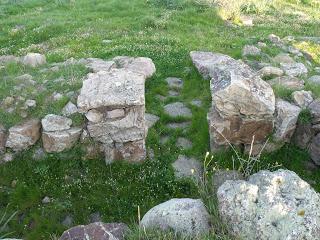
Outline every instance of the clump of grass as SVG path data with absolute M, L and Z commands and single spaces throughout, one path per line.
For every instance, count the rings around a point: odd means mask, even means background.
M 287 101 L 291 101 L 292 99 L 291 95 L 292 97 L 293 90 L 290 89 L 278 84 L 273 85 L 272 87 L 274 91 L 275 96 L 282 99 Z
M 7 228 L 10 221 L 14 218 L 17 213 L 18 212 L 15 212 L 11 214 L 7 215 L 8 205 L 7 207 L 2 215 L 0 219 L 0 239 L 4 239 L 4 238 L 9 236 L 14 232 L 7 232 Z
M 309 109 L 305 108 L 307 109 L 303 109 L 300 113 L 298 118 L 298 122 L 301 124 L 307 124 L 312 122 L 312 115 Z

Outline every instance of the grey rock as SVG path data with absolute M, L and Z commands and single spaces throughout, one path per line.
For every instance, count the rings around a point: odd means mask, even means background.
M 242 55 L 243 57 L 250 56 L 257 56 L 261 55 L 261 50 L 255 46 L 253 45 L 245 45 L 242 51 Z
M 180 117 L 178 116 L 185 117 L 192 117 L 192 113 L 190 109 L 186 107 L 183 103 L 179 102 L 174 102 L 176 103 L 171 103 L 165 106 L 164 107 L 165 113 L 172 117 Z
M 93 110 L 89 110 L 85 115 L 86 117 L 90 122 L 97 123 L 101 122 L 103 119 L 103 113 L 102 113 L 95 109 L 91 109 Z
M 196 99 L 191 101 L 191 105 L 198 107 L 201 107 L 202 105 L 202 101 L 200 100 Z
M 145 117 L 146 125 L 148 129 L 153 127 L 159 120 L 160 118 L 157 116 L 153 114 L 147 113 L 146 112 Z
M 278 141 L 290 142 L 290 140 L 295 130 L 298 118 L 301 111 L 301 108 L 298 107 L 288 102 L 281 99 L 277 99 L 276 104 L 276 118 L 275 129 L 274 138 Z
M 175 97 L 180 95 L 180 93 L 174 90 L 169 90 L 169 93 L 168 91 L 169 96 Z
M 234 181 L 226 181 L 218 190 L 218 204 L 220 215 L 223 221 L 227 226 L 231 235 L 237 238 L 244 239 L 253 240 L 257 239 L 261 240 L 274 239 L 303 239 L 310 240 L 318 238 L 320 230 L 320 214 L 319 210 L 320 202 L 320 195 L 296 174 L 288 170 L 278 170 L 274 172 L 266 171 L 261 171 L 251 176 L 247 182 L 242 180 Z
M 6 163 L 14 160 L 14 155 L 11 153 L 6 153 L 2 155 L 0 153 L 0 164 L 2 163 Z
M 279 85 L 279 86 L 293 90 L 300 90 L 304 88 L 304 80 L 300 79 L 296 77 L 286 76 L 281 76 L 268 81 L 269 84 L 273 86 L 275 86 Z
M 310 82 L 314 84 L 320 84 L 320 75 L 315 75 L 311 77 L 307 80 Z
M 101 71 L 110 71 L 111 69 L 116 67 L 116 63 L 113 61 L 105 61 L 101 59 L 95 58 L 88 58 L 87 61 L 86 67 L 91 71 L 95 73 Z
M 171 129 L 184 129 L 190 126 L 192 124 L 189 122 L 181 122 L 177 123 L 169 123 L 165 126 Z
M 276 44 L 282 43 L 281 42 L 281 41 L 280 37 L 274 34 L 271 34 L 268 36 L 268 40 L 273 43 Z
M 90 223 L 101 222 L 102 220 L 101 216 L 99 212 L 95 212 L 91 214 L 90 213 L 89 220 Z
M 177 178 L 190 178 L 198 182 L 200 182 L 202 178 L 203 172 L 202 166 L 200 162 L 197 160 L 193 158 L 189 158 L 189 157 L 183 155 L 179 155 L 177 160 L 172 164 L 173 169 L 174 169 L 176 179 Z
M 264 67 L 260 70 L 258 72 L 259 75 L 263 78 L 278 77 L 283 75 L 284 73 L 285 72 L 281 69 L 276 67 L 271 66 L 267 66 L 265 67 Z
M 77 106 L 70 101 L 63 107 L 62 111 L 62 115 L 65 116 L 70 116 L 78 112 L 78 110 Z
M 149 229 L 157 228 L 163 230 L 172 230 L 185 236 L 197 236 L 206 234 L 210 231 L 209 215 L 204 205 L 200 199 L 191 199 L 186 198 L 182 199 L 172 199 L 168 201 L 158 205 L 154 207 L 145 214 L 141 221 L 141 227 Z
M 156 70 L 155 66 L 153 62 L 150 58 L 143 57 L 139 57 L 137 58 L 136 58 L 126 67 L 127 69 L 137 73 L 142 74 L 145 78 L 149 78 L 153 76 L 156 71 Z
M 19 151 L 27 149 L 36 143 L 40 137 L 40 131 L 41 125 L 39 120 L 35 119 L 33 119 L 18 125 L 11 127 L 8 132 L 8 137 L 6 143 L 6 147 L 13 149 L 15 151 Z
M 129 229 L 126 224 L 120 223 L 108 223 L 97 222 L 87 225 L 79 225 L 65 231 L 62 235 L 59 240 L 124 240 L 126 234 L 129 230 Z
M 281 67 L 288 76 L 290 76 L 295 77 L 304 75 L 308 73 L 308 69 L 306 67 L 303 63 L 280 63 Z
M 312 121 L 313 123 L 317 123 L 320 122 L 320 99 L 317 99 L 313 101 L 308 107 L 308 109 L 309 109 L 312 116 Z
M 293 58 L 292 57 L 291 58 L 289 54 L 281 53 L 279 54 L 273 58 L 273 60 L 275 63 L 282 64 L 294 64 L 295 62 Z
M 51 132 L 58 131 L 66 130 L 70 129 L 72 124 L 72 120 L 66 117 L 52 114 L 47 114 L 41 121 L 43 130 L 47 132 Z
M 48 196 L 46 196 L 42 199 L 42 203 L 44 204 L 48 204 L 52 201 L 51 200 Z
M 192 148 L 192 142 L 189 140 L 185 138 L 179 137 L 177 140 L 177 147 L 185 149 L 189 149 Z
M 45 55 L 44 55 L 37 53 L 28 53 L 26 56 L 22 57 L 23 58 L 21 60 L 23 64 L 28 65 L 32 67 L 36 67 L 41 65 L 46 64 L 46 59 Z
M 320 164 L 320 133 L 317 134 L 317 135 L 313 137 L 309 150 L 309 151 L 311 158 L 315 164 L 319 166 Z
M 61 100 L 64 96 L 64 95 L 60 93 L 54 92 L 52 95 L 52 99 L 55 101 L 57 101 Z
M 312 92 L 310 91 L 300 90 L 302 91 L 296 91 L 292 93 L 292 98 L 295 104 L 299 106 L 301 108 L 305 108 L 309 106 L 313 101 Z
M 213 188 L 214 192 L 217 192 L 219 188 L 222 184 L 228 180 L 244 180 L 244 176 L 238 171 L 234 170 L 216 170 L 213 174 L 212 178 Z
M 55 152 L 60 152 L 71 149 L 74 146 L 81 136 L 82 128 L 75 127 L 66 130 L 49 132 L 44 131 L 42 134 L 42 138 L 43 146 L 46 152 L 52 153 Z
M 25 105 L 26 108 L 33 108 L 37 106 L 35 105 L 37 105 L 35 100 L 31 99 L 27 99 L 29 100 L 26 100 Z
M 183 88 L 183 80 L 179 78 L 174 77 L 170 77 L 166 79 L 166 81 L 168 84 L 170 88 L 175 88 L 179 89 Z
M 113 119 L 125 117 L 125 110 L 122 108 L 118 109 L 116 109 L 110 110 L 105 112 L 105 117 L 108 119 Z
M 312 126 L 309 122 L 309 124 L 298 124 L 292 138 L 292 142 L 297 146 L 302 149 L 308 149 L 311 141 L 313 137 L 314 133 L 313 128 L 312 130 Z

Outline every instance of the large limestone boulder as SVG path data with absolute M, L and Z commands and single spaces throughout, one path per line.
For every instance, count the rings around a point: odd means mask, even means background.
M 19 151 L 27 149 L 36 143 L 40 137 L 40 131 L 41 125 L 39 120 L 37 119 L 33 119 L 18 125 L 11 127 L 8 132 L 8 137 L 6 143 L 6 147 L 13 149 L 15 151 Z
M 46 152 L 52 153 L 55 152 L 60 152 L 71 149 L 79 139 L 81 135 L 82 131 L 82 128 L 74 127 L 67 130 L 59 131 L 48 132 L 44 131 L 42 134 L 42 138 L 43 146 Z
M 191 199 L 186 198 L 182 199 L 172 199 L 166 202 L 160 204 L 154 207 L 145 214 L 141 221 L 141 227 L 151 229 L 172 230 L 183 235 L 188 236 L 196 236 L 209 233 L 210 227 L 210 222 L 209 215 L 203 203 L 200 199 Z
M 320 235 L 320 195 L 312 189 L 308 183 L 304 181 L 296 174 L 288 170 L 279 170 L 274 172 L 266 171 L 261 171 L 251 176 L 248 181 L 226 181 L 218 190 L 217 194 L 220 214 L 224 222 L 228 227 L 232 235 L 237 238 L 249 240 L 261 240 L 278 239 L 284 240 L 303 239 L 310 240 L 317 239 Z
M 227 144 L 227 140 L 235 144 L 250 144 L 254 135 L 257 142 L 261 142 L 272 132 L 273 124 L 273 116 L 275 109 L 275 96 L 272 89 L 269 84 L 262 80 L 257 73 L 253 72 L 250 67 L 243 63 L 223 54 L 207 52 L 191 52 L 191 58 L 197 68 L 204 78 L 211 79 L 210 84 L 212 99 L 212 108 L 208 115 L 211 143 L 211 148 Z
M 126 224 L 120 223 L 108 223 L 96 222 L 88 225 L 82 225 L 76 226 L 65 231 L 62 235 L 59 240 L 123 240 L 125 237 L 126 232 L 129 230 Z
M 45 55 L 44 55 L 37 53 L 28 53 L 26 56 L 22 57 L 22 59 L 21 60 L 24 65 L 28 65 L 32 67 L 36 67 L 41 65 L 46 64 L 46 59 Z
M 277 141 L 289 142 L 296 128 L 297 121 L 300 113 L 301 112 L 301 108 L 288 102 L 281 99 L 277 99 L 276 106 L 276 116 L 275 131 L 274 136 Z

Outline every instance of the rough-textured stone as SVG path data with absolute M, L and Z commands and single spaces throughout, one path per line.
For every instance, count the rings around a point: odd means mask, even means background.
M 281 63 L 281 67 L 288 76 L 296 77 L 299 76 L 303 75 L 308 73 L 308 69 L 306 67 L 303 63 Z
M 265 67 L 264 67 L 260 70 L 258 72 L 259 75 L 263 78 L 278 77 L 283 75 L 284 73 L 285 72 L 281 69 L 276 67 L 271 66 L 267 66 Z
M 87 225 L 80 225 L 67 230 L 63 233 L 59 240 L 123 240 L 125 237 L 126 232 L 129 230 L 127 226 L 128 225 L 126 225 L 122 223 L 108 223 L 97 222 Z
M 145 116 L 146 125 L 148 129 L 152 127 L 158 122 L 160 118 L 157 116 L 153 114 L 146 113 Z
M 93 109 L 91 110 L 89 110 L 85 115 L 88 120 L 93 123 L 97 123 L 102 121 L 103 119 L 103 113 L 100 112 L 100 111 Z
M 281 99 L 277 99 L 276 104 L 276 116 L 275 129 L 274 138 L 278 141 L 280 141 L 289 142 L 295 130 L 298 118 L 301 111 L 301 108 L 288 102 Z
M 282 43 L 281 42 L 281 41 L 280 37 L 274 34 L 271 34 L 268 36 L 268 40 L 273 43 L 276 44 Z
M 46 59 L 45 55 L 44 55 L 37 53 L 29 53 L 25 56 L 21 58 L 23 59 L 21 60 L 23 64 L 28 65 L 32 67 L 36 67 L 41 65 L 46 64 Z
M 228 227 L 232 235 L 237 238 L 250 240 L 285 239 L 304 239 L 309 240 L 318 239 L 320 232 L 320 214 L 319 210 L 320 204 L 320 196 L 304 181 L 295 173 L 287 170 L 279 170 L 275 172 L 261 171 L 251 176 L 248 181 L 227 181 L 219 188 L 217 193 L 218 199 L 219 211 L 223 221 Z
M 292 137 L 292 142 L 300 148 L 303 149 L 308 149 L 312 138 L 314 134 L 314 132 L 310 123 L 306 124 L 297 124 L 297 126 L 293 136 Z
M 41 125 L 39 120 L 35 119 L 33 119 L 18 125 L 11 127 L 8 132 L 8 137 L 6 143 L 6 147 L 13 149 L 15 151 L 19 151 L 24 150 L 35 144 L 40 137 L 40 131 Z
M 191 117 L 192 115 L 192 113 L 190 109 L 186 107 L 183 103 L 179 102 L 174 102 L 176 103 L 171 103 L 165 106 L 164 107 L 165 113 L 172 117 L 180 117 L 178 116 L 185 117 Z
M 70 115 L 74 114 L 78 112 L 78 110 L 77 106 L 70 101 L 64 106 L 64 108 L 62 110 L 62 114 L 65 116 L 72 116 Z
M 105 61 L 101 59 L 95 58 L 90 58 L 86 59 L 87 62 L 86 67 L 91 71 L 95 73 L 101 71 L 106 71 L 106 72 L 116 67 L 116 65 L 114 61 Z
M 296 104 L 301 108 L 305 108 L 309 106 L 313 101 L 312 92 L 310 91 L 300 90 L 302 91 L 296 91 L 292 93 L 292 98 L 295 103 Z
M 320 133 L 317 134 L 317 135 L 313 137 L 309 150 L 309 151 L 311 158 L 315 164 L 319 166 L 320 164 Z
M 320 122 L 320 99 L 317 99 L 313 101 L 308 107 L 308 109 L 309 109 L 312 116 L 312 121 L 313 123 L 317 123 Z
M 180 122 L 176 123 L 169 123 L 165 126 L 171 129 L 184 129 L 190 126 L 191 124 L 191 122 Z
M 172 199 L 168 201 L 158 205 L 154 207 L 145 214 L 141 222 L 141 227 L 150 229 L 157 228 L 163 230 L 169 230 L 171 229 L 176 232 L 186 236 L 195 236 L 209 233 L 210 226 L 209 219 L 209 215 L 203 203 L 200 199 L 186 199 Z
M 66 130 L 50 132 L 45 132 L 45 130 L 42 134 L 42 140 L 45 151 L 50 153 L 53 152 L 61 152 L 72 148 L 78 140 L 80 137 L 82 130 L 81 128 L 76 127 Z
M 295 77 L 287 76 L 281 76 L 268 81 L 269 84 L 273 86 L 275 85 L 279 85 L 279 86 L 293 90 L 300 90 L 304 88 L 304 80 Z
M 9 153 L 6 153 L 2 155 L 0 153 L 0 164 L 3 163 L 9 162 L 14 160 L 14 157 L 12 153 L 8 152 Z
M 11 62 L 18 62 L 19 60 L 19 58 L 12 55 L 2 55 L 4 56 L 0 56 L 0 65 L 4 65 Z
M 196 159 L 187 157 L 183 155 L 179 155 L 177 160 L 172 164 L 172 166 L 174 170 L 176 178 L 191 178 L 199 182 L 200 182 L 201 179 L 203 174 L 203 171 L 201 163 L 197 160 Z
M 261 50 L 257 47 L 253 45 L 245 45 L 242 51 L 242 55 L 243 57 L 250 56 L 257 56 L 261 55 Z
M 108 120 L 109 119 L 121 118 L 125 116 L 125 110 L 122 108 L 118 109 L 115 109 L 107 111 L 106 111 L 105 116 Z
M 242 174 L 238 171 L 234 170 L 216 170 L 213 174 L 212 179 L 213 189 L 216 193 L 222 184 L 228 180 L 244 180 L 244 178 Z
M 70 128 L 72 124 L 72 120 L 66 117 L 52 114 L 48 114 L 41 120 L 43 131 L 50 132 L 66 130 L 70 129 Z
M 177 145 L 176 143 L 177 147 L 179 147 L 184 149 L 188 149 L 192 148 L 192 142 L 188 139 L 181 137 L 180 136 L 177 140 Z
M 7 136 L 7 135 L 5 127 L 1 124 L 0 125 L 0 155 L 5 149 L 6 142 Z
M 320 84 L 320 75 L 315 75 L 311 77 L 307 80 L 310 82 L 314 84 Z
M 198 107 L 201 107 L 202 105 L 202 101 L 197 99 L 195 99 L 191 101 L 191 105 Z
M 166 79 L 166 81 L 168 84 L 170 88 L 176 88 L 181 89 L 183 86 L 183 80 L 179 78 L 174 77 L 170 77 Z
M 273 60 L 275 63 L 282 64 L 280 63 L 290 64 L 295 63 L 294 59 L 292 58 L 291 58 L 289 54 L 281 53 L 279 54 L 273 58 Z
M 139 58 L 135 58 L 129 65 L 127 65 L 126 69 L 130 70 L 137 73 L 144 75 L 145 78 L 149 78 L 157 71 L 153 62 L 150 58 L 142 57 L 137 57 Z
M 145 88 L 144 85 L 145 81 L 145 77 L 137 73 L 130 71 L 122 69 L 113 69 L 109 72 L 101 72 L 90 74 L 89 73 L 87 77 L 84 81 L 78 100 L 77 104 L 80 111 L 85 112 L 89 111 L 89 110 L 107 106 L 111 108 L 116 108 L 120 106 L 131 106 L 144 105 L 145 100 L 144 95 Z

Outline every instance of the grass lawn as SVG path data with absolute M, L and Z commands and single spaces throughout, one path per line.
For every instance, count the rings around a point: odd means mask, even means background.
M 81 145 L 70 151 L 59 154 L 47 154 L 40 160 L 34 160 L 33 155 L 39 147 L 40 143 L 28 151 L 18 154 L 12 162 L 0 166 L 0 216 L 8 205 L 8 214 L 17 211 L 7 230 L 13 232 L 12 236 L 27 239 L 56 239 L 67 227 L 61 223 L 67 215 L 72 216 L 74 225 L 88 223 L 89 214 L 99 212 L 104 222 L 124 222 L 132 226 L 138 221 L 138 205 L 141 210 L 141 215 L 157 204 L 175 197 L 198 197 L 203 196 L 192 182 L 175 180 L 171 164 L 181 154 L 194 157 L 202 162 L 209 148 L 209 136 L 206 115 L 211 103 L 209 82 L 202 79 L 193 65 L 188 53 L 193 50 L 205 50 L 223 53 L 240 59 L 243 46 L 263 40 L 271 33 L 284 37 L 289 35 L 296 36 L 320 36 L 319 28 L 320 10 L 309 4 L 296 1 L 278 1 L 264 12 L 253 16 L 255 20 L 255 27 L 249 27 L 227 24 L 220 16 L 216 9 L 196 1 L 170 0 L 56 0 L 52 1 L 38 0 L 0 0 L 0 55 L 11 54 L 21 56 L 29 52 L 38 52 L 46 55 L 48 63 L 45 67 L 49 67 L 51 63 L 64 61 L 72 57 L 77 59 L 92 57 L 107 59 L 120 55 L 149 57 L 153 59 L 157 69 L 155 76 L 146 82 L 146 111 L 160 116 L 160 121 L 148 132 L 147 147 L 154 150 L 155 156 L 144 163 L 131 165 L 121 162 L 105 166 L 103 158 L 85 159 Z M 20 95 L 37 100 L 38 106 L 29 112 L 29 116 L 41 118 L 48 113 L 59 113 L 64 105 L 73 98 L 65 97 L 54 103 L 47 98 L 56 92 L 66 93 L 79 90 L 86 71 L 82 65 L 62 68 L 56 72 L 47 72 L 40 69 L 31 69 L 18 64 L 10 64 L 4 68 L 0 68 L 0 100 L 6 97 Z M 305 169 L 305 163 L 310 160 L 308 154 L 294 146 L 287 145 L 278 151 L 262 157 L 263 166 L 277 162 L 308 180 L 316 190 L 320 192 L 320 173 L 311 172 Z M 165 123 L 182 121 L 184 119 L 172 119 L 164 113 L 163 105 L 177 101 L 182 101 L 190 107 L 193 114 L 190 127 L 185 131 L 168 129 Z M 172 76 L 182 78 L 185 83 L 180 96 L 162 101 L 155 95 L 167 95 L 168 89 L 165 78 Z M 31 75 L 35 81 L 47 90 L 41 92 L 35 91 L 32 86 L 19 90 L 14 89 L 17 83 L 16 77 L 26 73 Z M 8 113 L 0 109 L 0 122 L 8 128 L 23 120 L 18 113 Z M 222 168 L 232 168 L 232 151 L 214 155 L 214 159 Z M 314 56 L 315 64 L 320 64 L 319 45 L 312 43 L 297 43 L 296 47 L 310 51 Z M 174 145 L 178 137 L 185 137 L 193 141 L 192 149 L 182 150 Z M 216 228 L 216 232 L 203 239 L 228 239 L 220 230 Z M 140 239 L 174 239 L 174 236 L 144 236 Z M 201 107 L 192 106 L 189 102 L 197 98 L 203 102 Z M 47 195 L 53 200 L 48 204 L 41 204 L 42 199 Z M 76 115 L 73 120 L 80 126 L 84 120 Z M 169 141 L 163 145 L 160 141 L 161 136 L 169 136 Z M 134 232 L 128 239 L 138 239 L 139 235 Z M 269 49 L 270 56 L 278 54 L 277 50 Z M 65 79 L 63 83 L 54 81 L 61 77 Z M 315 90 L 315 95 L 320 96 L 320 88 Z M 285 95 L 289 94 L 284 90 L 278 91 Z M 204 200 L 209 205 L 210 200 Z

